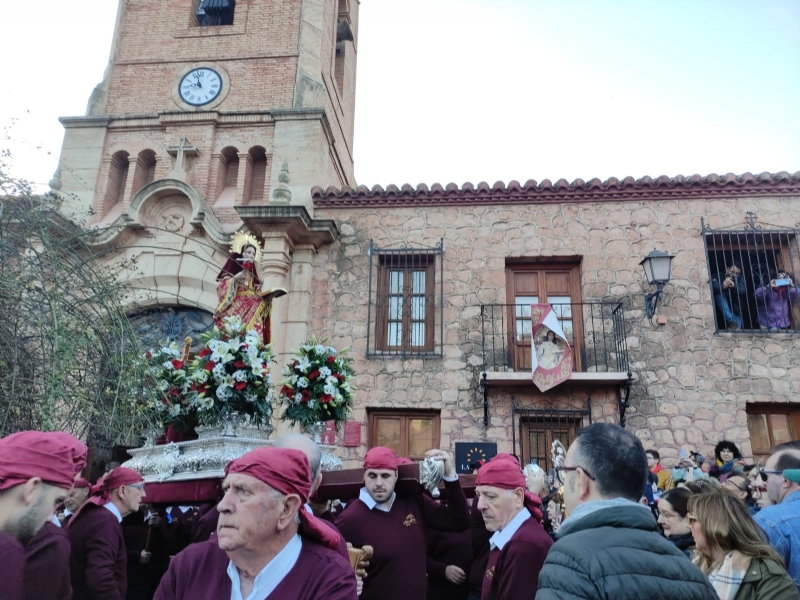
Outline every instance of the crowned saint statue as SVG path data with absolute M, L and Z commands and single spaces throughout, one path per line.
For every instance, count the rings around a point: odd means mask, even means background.
M 239 232 L 233 236 L 229 258 L 217 276 L 217 292 L 219 303 L 214 315 L 214 323 L 221 328 L 225 317 L 238 316 L 245 325 L 245 330 L 256 330 L 265 344 L 271 343 L 271 319 L 272 301 L 276 298 L 284 295 L 288 292 L 282 288 L 275 288 L 262 292 L 261 287 L 262 283 L 258 275 L 256 265 L 260 260 L 261 252 L 256 238 L 250 234 Z

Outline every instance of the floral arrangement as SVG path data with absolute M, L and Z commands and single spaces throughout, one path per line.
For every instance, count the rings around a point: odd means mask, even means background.
M 217 425 L 225 418 L 237 413 L 245 424 L 260 425 L 269 424 L 272 416 L 272 405 L 274 397 L 272 378 L 268 365 L 272 358 L 271 347 L 262 343 L 256 330 L 245 331 L 245 325 L 238 316 L 224 317 L 222 327 L 214 327 L 212 331 L 202 335 L 201 341 L 205 344 L 190 366 L 188 378 L 191 391 L 191 402 L 197 411 L 199 423 L 207 425 Z
M 318 341 L 313 337 L 310 342 L 303 344 L 295 354 L 296 358 L 284 367 L 282 371 L 284 378 L 280 392 L 280 400 L 284 409 L 281 419 L 307 430 L 316 423 L 333 420 L 339 428 L 352 410 L 354 386 L 350 383 L 355 375 L 346 349 L 339 352 L 333 348 L 324 344 L 326 340 Z
M 183 432 L 190 431 L 194 424 L 194 410 L 190 404 L 186 393 L 188 389 L 186 368 L 177 344 L 167 339 L 159 349 L 149 350 L 144 355 L 144 369 L 146 381 L 152 384 L 156 391 L 155 397 L 148 400 L 145 406 L 145 413 L 163 427 L 172 425 L 176 430 Z

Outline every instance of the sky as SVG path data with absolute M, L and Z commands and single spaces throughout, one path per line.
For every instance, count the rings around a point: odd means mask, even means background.
M 800 171 L 800 3 L 796 0 L 442 0 L 361 0 L 360 11 L 354 154 L 358 184 L 450 183 L 573 179 L 726 173 Z M 5 85 L 0 87 L 0 150 L 11 150 L 11 174 L 45 185 L 55 171 L 63 133 L 58 117 L 83 115 L 93 87 L 101 81 L 108 58 L 117 5 L 116 0 L 28 0 L 4 4 L 0 35 Z

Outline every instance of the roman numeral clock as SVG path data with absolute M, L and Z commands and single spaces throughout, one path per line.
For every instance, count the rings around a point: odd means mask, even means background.
M 208 110 L 217 106 L 223 101 L 228 92 L 230 84 L 226 71 L 217 65 L 207 64 L 201 65 L 194 65 L 184 68 L 178 75 L 173 91 L 173 99 L 180 108 L 187 110 Z

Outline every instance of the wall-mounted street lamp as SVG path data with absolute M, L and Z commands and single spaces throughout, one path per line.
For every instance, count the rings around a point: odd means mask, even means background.
M 654 249 L 650 254 L 645 257 L 639 264 L 642 265 L 649 285 L 657 290 L 645 294 L 645 307 L 649 321 L 655 316 L 659 302 L 663 299 L 663 289 L 670 279 L 671 273 L 671 263 L 674 256 L 668 254 Z

